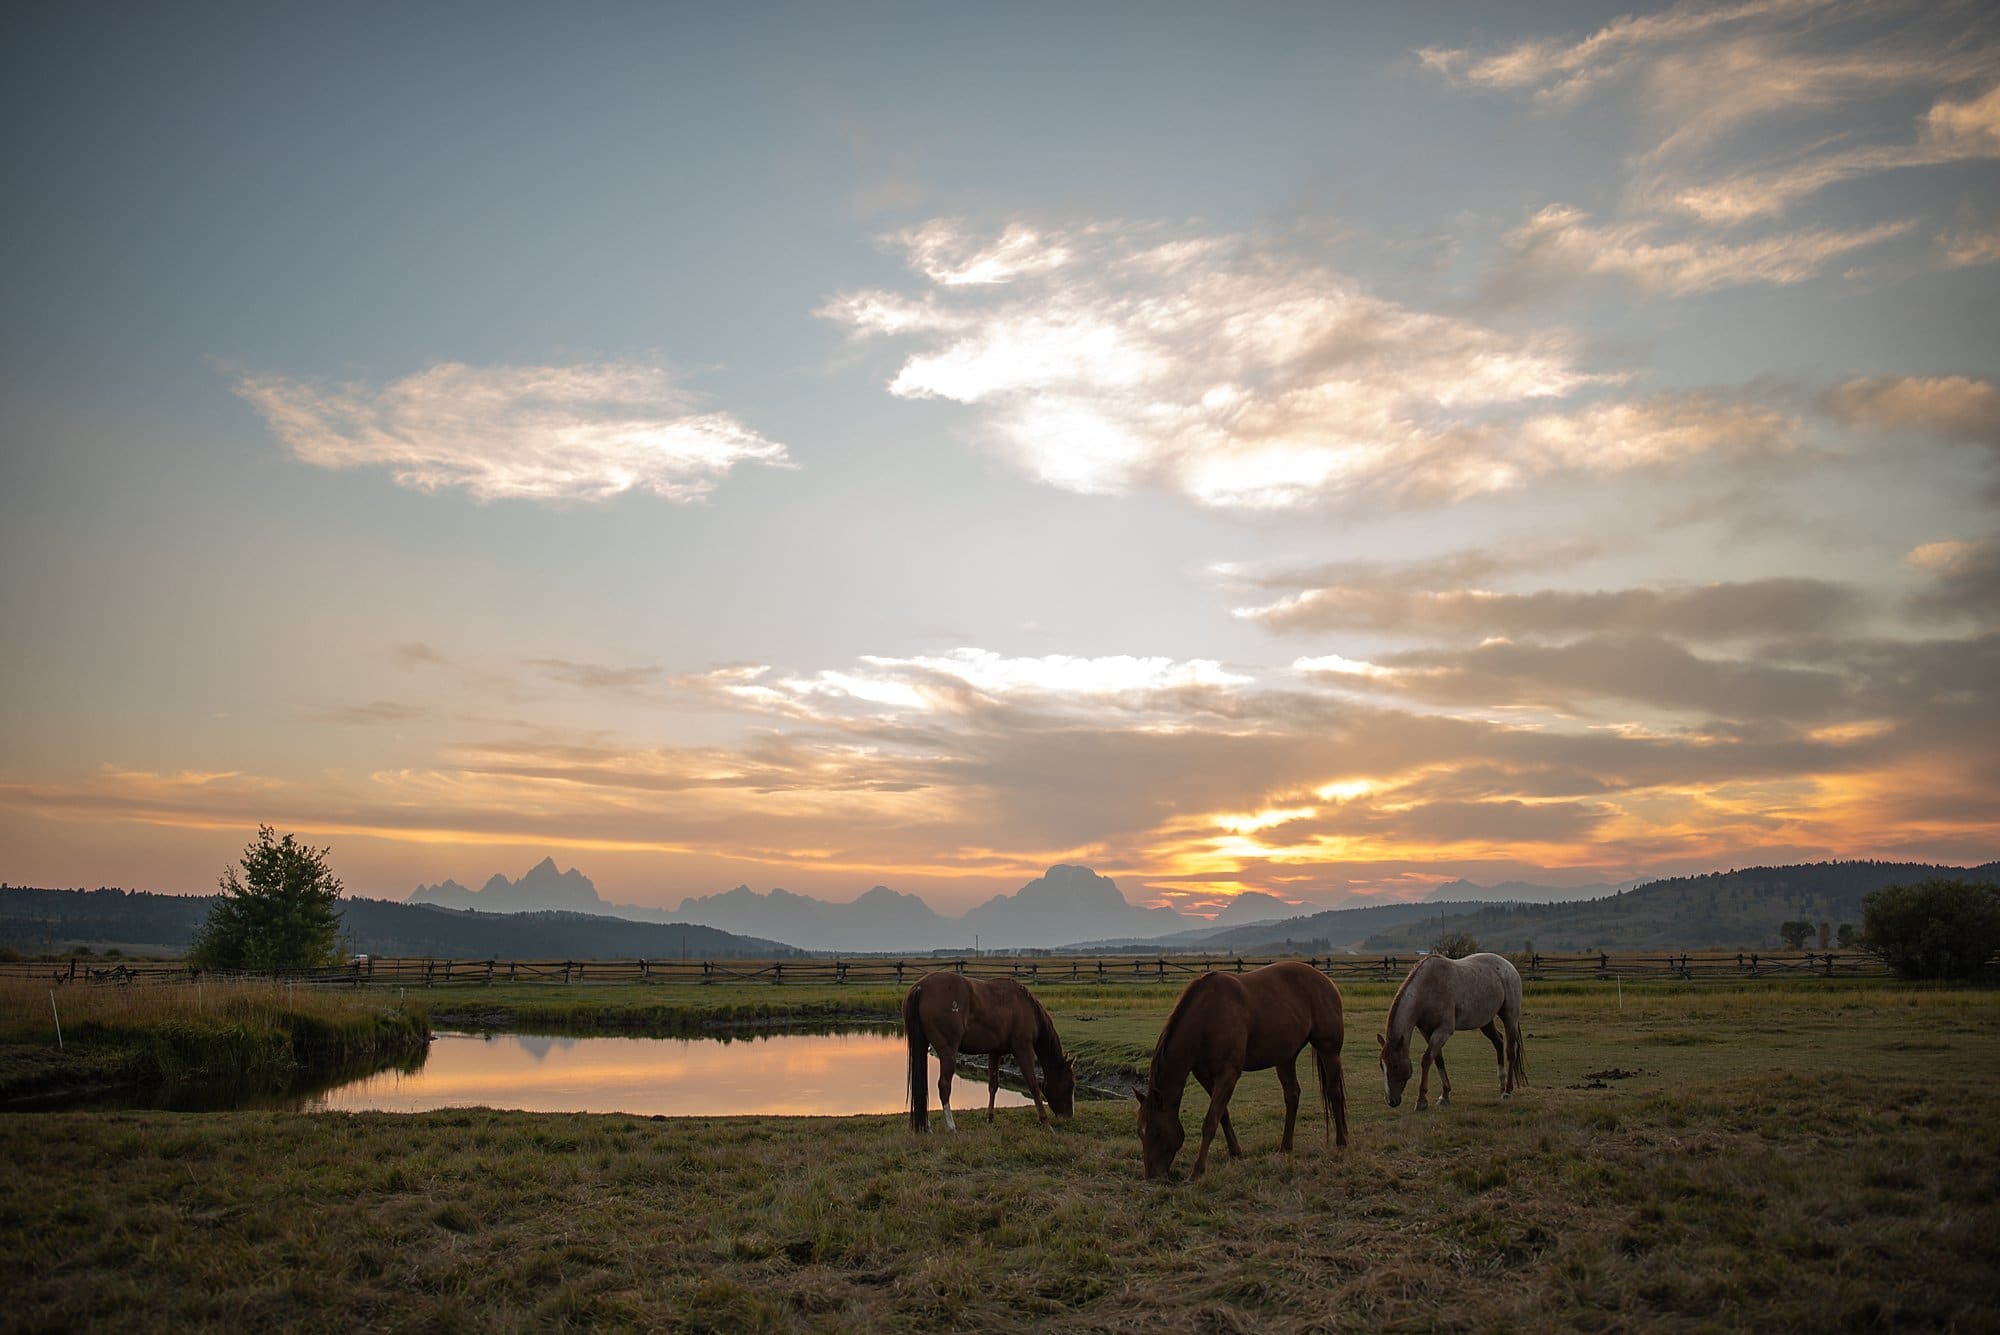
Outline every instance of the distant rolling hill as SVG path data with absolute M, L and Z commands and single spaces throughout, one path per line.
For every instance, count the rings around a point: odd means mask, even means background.
M 1425 902 L 1398 902 L 1387 904 L 1326 910 L 1299 916 L 1260 920 L 1232 926 L 1213 925 L 1154 938 L 1109 938 L 1080 943 L 1065 949 L 1084 952 L 1091 949 L 1250 952 L 1261 946 L 1291 944 L 1308 951 L 1344 951 L 1358 948 L 1367 936 L 1398 924 L 1437 916 L 1438 905 Z
M 1489 950 L 1519 952 L 1530 942 L 1538 952 L 1694 949 L 1766 949 L 1780 946 L 1779 926 L 1788 919 L 1824 923 L 1835 933 L 1841 923 L 1861 926 L 1863 896 L 1889 885 L 1945 877 L 2000 883 L 2000 862 L 1972 868 L 1865 861 L 1750 868 L 1650 882 L 1624 892 L 1578 903 L 1461 905 L 1426 902 L 1422 919 L 1378 930 L 1363 943 L 1368 952 L 1404 953 L 1427 948 L 1444 933 L 1465 933 Z
M 494 913 L 358 898 L 340 900 L 342 941 L 353 953 L 389 956 L 540 959 L 639 958 L 780 958 L 802 953 L 791 946 L 699 925 L 637 923 L 616 917 L 560 911 Z M 79 946 L 168 955 L 184 953 L 216 896 L 179 896 L 117 890 L 55 890 L 8 887 L 0 890 L 0 944 L 24 953 L 63 951 Z

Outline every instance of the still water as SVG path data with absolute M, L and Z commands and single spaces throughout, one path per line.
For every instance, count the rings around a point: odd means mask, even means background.
M 907 1107 L 907 1047 L 896 1033 L 774 1034 L 720 1041 L 712 1039 L 444 1034 L 438 1033 L 421 1064 L 410 1070 L 386 1070 L 286 1101 L 303 1110 L 416 1112 L 465 1105 L 534 1112 L 575 1112 L 681 1116 L 770 1114 L 831 1116 L 901 1112 Z M 953 1087 L 953 1107 L 959 1111 L 986 1106 L 984 1072 L 961 1072 Z M 1000 1107 L 1025 1106 L 1028 1097 L 1003 1086 L 998 1101 Z M 934 1106 L 937 1066 L 934 1056 L 927 1066 Z

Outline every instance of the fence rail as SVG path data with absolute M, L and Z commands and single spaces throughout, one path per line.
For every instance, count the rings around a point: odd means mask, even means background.
M 1281 958 L 1299 958 L 1336 980 L 1388 982 L 1402 978 L 1420 955 L 1273 957 L 1162 954 L 1153 956 L 1016 956 L 804 958 L 776 960 L 516 960 L 427 957 L 363 957 L 338 966 L 284 976 L 294 982 L 322 985 L 424 987 L 505 983 L 603 984 L 906 984 L 941 969 L 979 978 L 1008 978 L 1035 984 L 1167 982 L 1216 971 L 1245 972 Z M 1888 977 L 1891 970 L 1877 957 L 1863 952 L 1707 952 L 1513 956 L 1526 981 L 1679 979 L 1728 981 L 1804 977 L 1837 978 Z M 190 982 L 201 974 L 186 964 L 106 961 L 73 956 L 64 960 L 0 962 L 0 979 L 24 979 L 54 984 L 145 985 Z

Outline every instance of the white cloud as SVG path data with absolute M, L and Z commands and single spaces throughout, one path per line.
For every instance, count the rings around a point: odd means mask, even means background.
M 1525 455 L 1545 459 L 1547 467 L 1594 473 L 1610 473 L 1666 464 L 1716 452 L 1778 453 L 1791 448 L 1798 424 L 1788 415 L 1760 405 L 1722 400 L 1700 394 L 1658 396 L 1647 400 L 1598 403 L 1572 413 L 1539 415 L 1524 422 L 1519 431 Z
M 1004 284 L 1018 275 L 1046 272 L 1064 265 L 1070 254 L 1060 243 L 1049 244 L 1038 231 L 1018 223 L 1009 226 L 998 238 L 990 241 L 970 235 L 956 222 L 938 219 L 901 233 L 898 238 L 905 248 L 912 268 L 943 286 Z
M 1618 77 L 1641 74 L 1661 52 L 1681 49 L 1728 29 L 1743 29 L 1828 7 L 1829 0 L 1754 0 L 1750 3 L 1724 6 L 1681 4 L 1659 14 L 1620 17 L 1586 37 L 1577 40 L 1541 39 L 1521 42 L 1498 53 L 1479 55 L 1467 49 L 1429 48 L 1416 52 L 1422 64 L 1456 83 L 1500 91 L 1530 91 L 1538 101 L 1572 103 Z
M 1231 671 L 1213 660 L 1124 655 L 1011 657 L 987 650 L 962 646 L 946 654 L 903 657 L 864 655 L 852 667 L 774 678 L 766 665 L 737 666 L 677 679 L 678 686 L 759 712 L 832 723 L 848 713 L 842 705 L 859 704 L 867 714 L 962 714 L 986 702 L 1027 703 L 1048 711 L 1075 704 L 1093 712 L 1109 704 L 1132 712 L 1175 708 L 1186 692 L 1226 692 L 1255 683 L 1254 677 Z
M 698 500 L 739 463 L 787 466 L 786 448 L 750 430 L 728 413 L 699 411 L 696 399 L 659 366 L 615 362 L 564 366 L 481 368 L 447 362 L 375 390 L 359 385 L 324 387 L 278 375 L 245 375 L 235 387 L 301 460 L 326 468 L 383 467 L 403 486 L 425 491 L 460 487 L 479 499 L 604 500 L 627 491 L 647 491 L 672 501 Z
M 1786 168 L 1737 174 L 1718 181 L 1685 187 L 1670 194 L 1668 203 L 1707 221 L 1734 224 L 1754 218 L 1778 214 L 1798 200 L 1840 182 L 1868 174 L 2000 156 L 2000 84 L 1980 96 L 1964 101 L 1941 98 L 1919 122 L 1919 132 L 1913 141 L 1812 153 Z
M 888 387 L 896 396 L 976 405 L 986 437 L 1030 474 L 1053 486 L 1084 493 L 1121 493 L 1140 486 L 1160 486 L 1210 505 L 1243 509 L 1291 509 L 1371 490 L 1409 497 L 1456 496 L 1518 484 L 1529 469 L 1481 456 L 1475 427 L 1491 414 L 1563 396 L 1609 378 L 1584 371 L 1562 335 L 1509 335 L 1462 318 L 1425 313 L 1367 293 L 1348 277 L 1310 260 L 1264 248 L 1243 236 L 1163 237 L 1159 229 L 1095 227 L 1062 234 L 1011 226 L 985 248 L 942 224 L 967 256 L 1005 253 L 1008 282 L 956 282 L 978 259 L 954 267 L 936 262 L 928 226 L 899 239 L 935 285 L 920 298 L 870 291 L 840 294 L 819 311 L 859 335 L 916 341 Z
M 1372 679 L 1387 679 L 1396 675 L 1395 670 L 1362 660 L 1353 660 L 1337 654 L 1327 654 L 1318 656 L 1297 658 L 1292 665 L 1295 670 L 1305 673 L 1328 673 Z
M 905 659 L 869 656 L 862 661 L 885 671 L 911 669 L 957 679 L 988 695 L 1031 694 L 1084 697 L 1167 691 L 1196 687 L 1226 688 L 1250 683 L 1253 678 L 1226 670 L 1217 661 L 1201 659 L 1183 660 L 1125 655 L 1090 657 L 1063 655 L 1009 658 L 987 650 L 960 648 L 943 657 L 923 656 Z
M 1550 205 L 1505 237 L 1514 268 L 1503 281 L 1514 288 L 1539 275 L 1586 274 L 1623 278 L 1646 290 L 1679 296 L 1744 284 L 1789 285 L 1815 277 L 1837 258 L 1907 233 L 1916 223 L 1907 219 L 1852 231 L 1810 230 L 1779 233 L 1749 241 L 1733 242 L 1702 238 L 1656 241 L 1657 225 L 1647 221 L 1592 225 L 1587 214 L 1567 205 Z

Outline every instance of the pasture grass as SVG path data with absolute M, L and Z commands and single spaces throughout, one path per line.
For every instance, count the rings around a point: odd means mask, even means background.
M 1501 1103 L 1490 1048 L 1477 1033 L 1453 1039 L 1454 1102 L 1429 1114 L 1385 1107 L 1371 1049 L 1392 989 L 1347 988 L 1350 1148 L 1336 1154 L 1304 1118 L 1296 1155 L 1277 1153 L 1281 1102 L 1269 1073 L 1244 1077 L 1233 1110 L 1246 1158 L 1216 1150 L 1201 1182 L 1145 1183 L 1128 1103 L 1080 1103 L 1078 1118 L 1049 1134 L 1024 1110 L 960 1118 L 960 1134 L 912 1137 L 901 1118 L 666 1119 L 457 1110 L 426 1114 L 28 1113 L 0 1117 L 0 1274 L 12 1328 L 193 1327 L 512 1329 L 590 1325 L 719 1330 L 857 1329 L 1290 1330 L 1341 1329 L 1993 1329 L 2000 1145 L 1992 1107 L 2000 1077 L 2000 998 L 1989 992 L 1771 982 L 1729 988 L 1581 985 L 1529 989 L 1527 1089 Z M 1119 987 L 1102 996 L 1044 991 L 1071 1047 L 1109 1068 L 1151 1042 L 1174 990 Z M 1189 1091 L 1187 1170 L 1205 1100 Z

